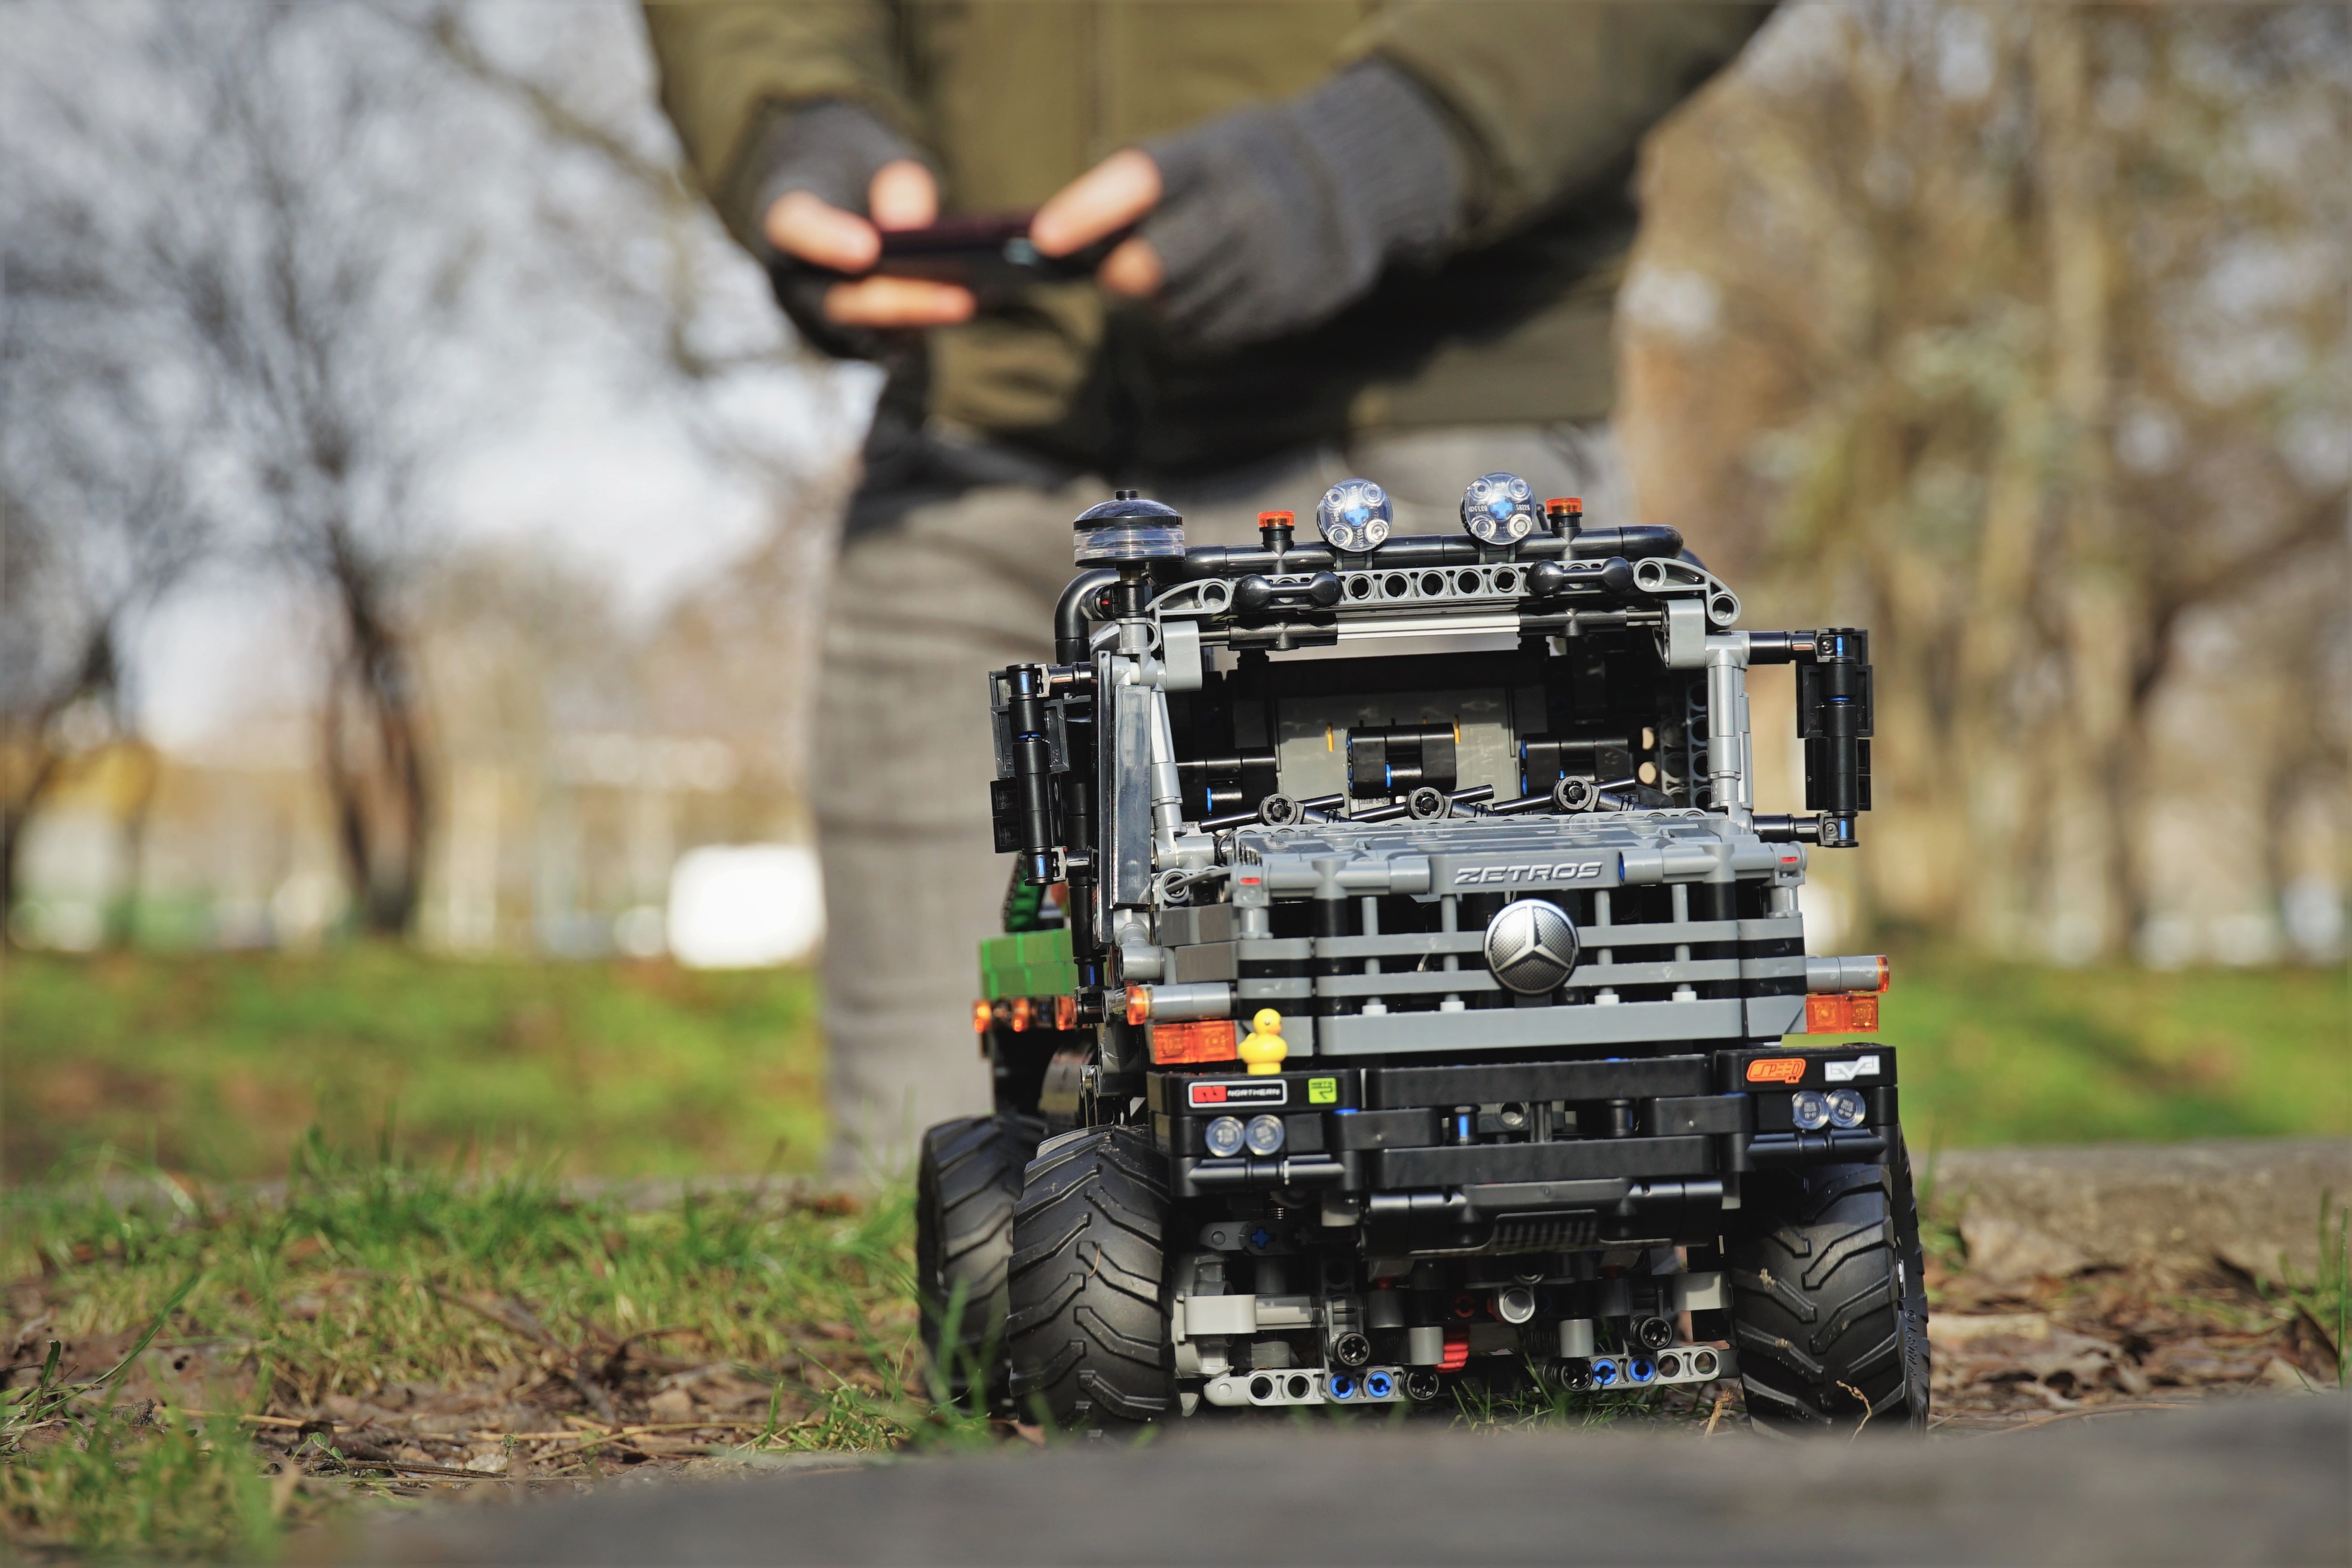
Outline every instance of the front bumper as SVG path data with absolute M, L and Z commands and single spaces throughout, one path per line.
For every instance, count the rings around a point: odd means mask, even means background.
M 1156 1142 L 1171 1160 L 1171 1192 L 1183 1199 L 1281 1189 L 1318 1194 L 1377 1231 L 1434 1238 L 1458 1248 L 1464 1235 L 1543 1215 L 1559 1222 L 1516 1228 L 1565 1237 L 1564 1247 L 1647 1234 L 1723 1204 L 1725 1179 L 1747 1171 L 1819 1163 L 1885 1163 L 1898 1123 L 1895 1051 L 1883 1045 L 1750 1048 L 1636 1059 L 1312 1069 L 1255 1077 L 1155 1070 L 1147 1094 Z M 1204 1129 L 1218 1116 L 1281 1118 L 1285 1146 L 1272 1156 L 1217 1158 L 1206 1150 Z M 1796 1094 L 1851 1087 L 1867 1108 L 1861 1126 L 1801 1131 L 1791 1113 Z

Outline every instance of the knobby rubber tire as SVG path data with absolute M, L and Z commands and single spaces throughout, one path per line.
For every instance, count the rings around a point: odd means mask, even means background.
M 1927 1426 L 1929 1399 L 1924 1258 L 1907 1154 L 1898 1136 L 1889 1165 L 1831 1165 L 1754 1173 L 1746 1178 L 1727 1248 L 1734 1331 L 1748 1413 L 1758 1427 L 1782 1432 L 1844 1430 L 1916 1431 Z
M 1171 1359 L 1164 1297 L 1164 1231 L 1169 1213 L 1166 1160 L 1145 1131 L 1121 1125 L 1078 1130 L 1046 1142 L 1029 1168 L 1013 1222 L 1006 1336 L 1012 1357 L 1012 1395 L 1024 1414 L 1037 1407 L 1057 1426 L 1113 1426 L 1155 1421 L 1174 1408 Z
M 1003 1114 L 956 1120 L 931 1128 L 924 1134 L 918 1166 L 917 1283 L 921 1340 L 927 1357 L 955 1404 L 970 1405 L 973 1370 L 986 1367 L 984 1406 L 990 1413 L 1010 1413 L 1009 1368 L 1003 1342 L 1013 1221 L 1025 1168 L 1044 1134 L 1036 1119 Z M 953 1317 L 953 1342 L 941 1344 Z

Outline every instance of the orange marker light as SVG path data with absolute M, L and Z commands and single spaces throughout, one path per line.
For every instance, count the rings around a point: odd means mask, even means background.
M 1805 1072 L 1806 1064 L 1803 1058 L 1760 1058 L 1749 1061 L 1746 1070 L 1746 1080 L 1751 1083 L 1796 1083 L 1801 1081 Z
M 975 1034 L 983 1035 L 988 1031 L 992 1019 L 992 1005 L 987 999 L 976 1000 L 972 1008 L 972 1026 Z
M 1150 1014 L 1150 994 L 1148 987 L 1129 986 L 1126 992 L 1125 1018 L 1129 1026 L 1141 1026 L 1149 1020 Z
M 1235 1024 L 1229 1020 L 1202 1021 L 1156 1025 L 1150 1029 L 1151 1058 L 1155 1064 L 1218 1063 L 1236 1059 L 1237 1032 Z
M 1056 1030 L 1068 1031 L 1076 1028 L 1077 1022 L 1077 1002 L 1076 996 L 1065 994 L 1054 998 L 1054 1024 Z
M 1031 999 L 1024 996 L 1013 1000 L 1011 1012 L 1011 1027 L 1014 1033 L 1025 1033 L 1031 1026 L 1034 1011 Z
M 1847 993 L 1807 996 L 1807 1033 L 1817 1034 L 1846 1032 L 1875 1032 L 1879 1026 L 1879 995 L 1875 993 Z

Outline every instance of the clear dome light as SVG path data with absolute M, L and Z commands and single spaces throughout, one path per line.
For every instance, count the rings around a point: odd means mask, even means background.
M 1499 471 L 1484 474 L 1471 483 L 1462 500 L 1460 512 L 1465 531 L 1481 542 L 1491 546 L 1503 547 L 1516 544 L 1534 531 L 1538 521 L 1538 507 L 1528 481 L 1516 474 Z
M 1281 1118 L 1262 1114 L 1252 1118 L 1247 1125 L 1244 1137 L 1246 1146 L 1251 1153 L 1262 1157 L 1269 1157 L 1280 1152 L 1286 1141 L 1286 1129 Z
M 1375 550 L 1389 538 L 1393 523 L 1392 505 L 1383 489 L 1368 479 L 1349 478 L 1329 487 L 1317 505 L 1316 521 L 1318 536 L 1335 551 L 1349 553 L 1364 553 Z

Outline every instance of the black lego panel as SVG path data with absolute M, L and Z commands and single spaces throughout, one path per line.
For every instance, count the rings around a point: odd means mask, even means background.
M 1627 1060 L 1475 1064 L 1366 1069 L 1364 1089 L 1366 1108 L 1460 1105 L 1535 1100 L 1587 1100 L 1704 1095 L 1712 1088 L 1708 1058 L 1693 1055 Z
M 1385 1189 L 1413 1189 L 1468 1184 L 1588 1180 L 1610 1177 L 1687 1177 L 1712 1173 L 1716 1167 L 1709 1138 L 1693 1136 L 1663 1138 L 1584 1139 L 1562 1142 L 1388 1150 L 1365 1156 L 1371 1185 Z
M 1344 1150 L 1366 1150 L 1428 1145 L 1438 1142 L 1438 1118 L 1433 1108 L 1411 1108 L 1400 1110 L 1369 1110 L 1333 1118 L 1335 1147 Z
M 1714 1096 L 1657 1100 L 1651 1110 L 1651 1131 L 1662 1136 L 1697 1133 L 1729 1133 L 1748 1131 L 1756 1097 L 1742 1093 Z

